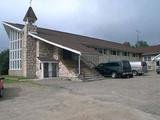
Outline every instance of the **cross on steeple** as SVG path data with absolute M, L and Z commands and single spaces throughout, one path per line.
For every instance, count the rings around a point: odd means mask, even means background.
M 30 6 L 32 6 L 32 0 L 30 0 Z

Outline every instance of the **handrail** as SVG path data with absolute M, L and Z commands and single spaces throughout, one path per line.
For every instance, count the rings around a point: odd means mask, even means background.
M 96 65 L 92 62 L 87 60 L 85 57 L 81 56 L 81 60 L 85 62 L 86 63 L 88 63 L 86 65 L 90 64 L 92 65 L 88 67 L 96 67 Z

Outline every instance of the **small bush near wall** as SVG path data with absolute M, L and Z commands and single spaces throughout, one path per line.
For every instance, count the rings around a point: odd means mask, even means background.
M 1 52 L 0 55 L 0 74 L 3 75 L 7 75 L 8 74 L 9 64 L 9 50 L 5 50 Z

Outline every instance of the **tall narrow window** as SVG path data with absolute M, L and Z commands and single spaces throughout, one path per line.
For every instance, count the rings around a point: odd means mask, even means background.
M 21 68 L 21 54 L 22 44 L 21 46 L 22 40 L 22 34 L 19 32 L 15 30 L 11 29 L 9 33 L 10 43 L 10 63 L 9 67 L 10 65 L 10 70 L 20 70 Z

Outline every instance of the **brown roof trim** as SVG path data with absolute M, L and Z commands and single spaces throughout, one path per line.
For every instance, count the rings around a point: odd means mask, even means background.
M 151 46 L 142 48 L 138 48 L 136 49 L 140 51 L 144 54 L 142 55 L 155 55 L 153 54 L 157 55 L 155 54 L 160 54 L 160 45 L 153 45 L 155 46 Z

